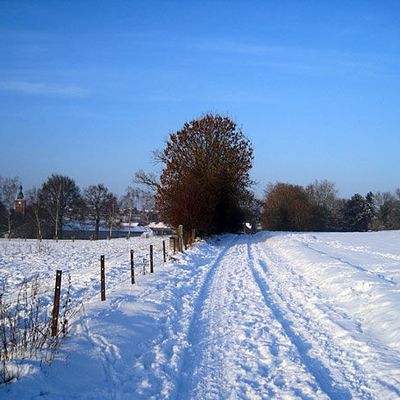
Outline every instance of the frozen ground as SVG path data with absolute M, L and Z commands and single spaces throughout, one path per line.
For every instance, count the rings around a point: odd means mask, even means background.
M 139 276 L 137 286 L 129 285 L 129 261 L 126 254 L 132 243 L 122 240 L 107 242 L 62 242 L 49 244 L 46 253 L 34 252 L 35 243 L 0 241 L 0 277 L 17 286 L 23 275 L 32 274 L 37 267 L 42 278 L 49 277 L 51 286 L 55 268 L 63 265 L 71 271 L 74 295 L 83 299 L 84 307 L 73 323 L 71 335 L 65 342 L 57 360 L 50 366 L 40 367 L 31 361 L 28 374 L 15 383 L 0 387 L 0 398 L 15 399 L 321 399 L 399 399 L 400 392 L 400 231 L 395 232 L 342 234 L 328 233 L 309 234 L 261 233 L 251 236 L 226 235 L 208 243 L 200 242 L 178 259 L 165 265 L 157 258 L 154 275 Z M 104 252 L 109 260 L 109 295 L 106 302 L 98 302 L 98 252 Z M 144 257 L 149 244 L 136 239 Z

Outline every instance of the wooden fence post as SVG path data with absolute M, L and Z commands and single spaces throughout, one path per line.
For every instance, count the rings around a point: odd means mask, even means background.
M 130 250 L 130 254 L 131 270 L 131 283 L 134 284 L 135 284 L 135 280 L 134 265 L 134 250 Z
M 59 314 L 60 294 L 61 285 L 62 271 L 57 269 L 56 274 L 55 289 L 54 296 L 54 300 L 52 316 L 52 321 L 51 332 L 52 336 L 57 336 L 58 330 L 58 318 Z
M 163 256 L 164 264 L 167 260 L 166 253 L 166 244 L 164 239 L 163 242 Z
M 178 228 L 178 250 L 181 252 L 185 251 L 184 250 L 184 239 L 183 235 L 184 235 L 183 229 L 183 225 L 179 225 Z
M 196 231 L 194 227 L 191 232 L 191 237 L 192 243 L 194 243 L 196 238 Z
M 180 248 L 181 238 L 181 225 L 179 225 L 177 231 L 177 251 L 181 252 Z
M 105 262 L 104 255 L 101 255 L 100 260 L 101 266 L 100 270 L 101 268 L 101 301 L 105 301 L 106 300 L 105 289 Z
M 153 245 L 150 245 L 150 273 L 153 273 L 154 272 L 153 265 Z

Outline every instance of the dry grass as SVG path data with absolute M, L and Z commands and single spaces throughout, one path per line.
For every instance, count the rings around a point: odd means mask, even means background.
M 56 336 L 51 336 L 51 306 L 46 299 L 40 292 L 41 285 L 37 277 L 30 281 L 24 280 L 20 286 L 18 293 L 8 296 L 6 295 L 5 284 L 0 290 L 0 383 L 8 383 L 20 376 L 20 366 L 24 360 L 37 360 L 41 363 L 51 363 L 55 356 L 60 345 L 60 341 L 67 333 L 68 323 L 72 310 L 70 306 L 71 302 L 70 293 L 71 284 L 69 276 L 67 288 L 63 293 L 60 305 L 59 329 Z

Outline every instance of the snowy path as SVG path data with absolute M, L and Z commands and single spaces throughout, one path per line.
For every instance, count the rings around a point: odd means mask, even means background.
M 321 398 L 325 398 L 313 376 L 308 371 L 296 353 L 296 349 L 281 324 L 276 318 L 274 311 L 265 297 L 265 292 L 252 275 L 248 258 L 246 241 L 242 239 L 234 243 L 214 267 L 212 279 L 203 286 L 204 291 L 196 308 L 189 336 L 190 350 L 185 354 L 183 372 L 179 385 L 180 389 L 177 398 L 216 399 L 257 398 L 287 395 L 292 397 L 315 393 Z
M 164 266 L 157 264 L 157 274 L 141 276 L 140 283 L 133 287 L 126 283 L 114 287 L 106 303 L 91 301 L 75 322 L 73 335 L 66 343 L 58 360 L 43 371 L 36 369 L 32 375 L 0 391 L 0 398 L 19 399 L 183 399 L 400 399 L 400 291 L 398 278 L 400 274 L 400 233 L 342 235 L 338 234 L 287 234 L 266 232 L 251 236 L 226 235 L 210 243 L 201 242 L 175 261 Z

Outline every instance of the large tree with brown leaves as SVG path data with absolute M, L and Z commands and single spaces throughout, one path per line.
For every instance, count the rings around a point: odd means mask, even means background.
M 252 146 L 244 134 L 230 118 L 218 115 L 206 114 L 202 118 L 185 123 L 182 129 L 170 135 L 166 148 L 158 156 L 164 165 L 157 190 L 156 201 L 157 206 L 163 220 L 174 226 L 182 223 L 187 229 L 196 228 L 200 233 L 207 234 L 238 230 L 243 222 L 244 214 L 243 206 L 249 198 L 249 187 L 251 183 L 249 172 L 252 166 L 253 154 Z

